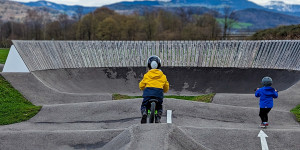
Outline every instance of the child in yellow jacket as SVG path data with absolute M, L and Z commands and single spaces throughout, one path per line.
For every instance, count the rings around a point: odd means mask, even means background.
M 156 123 L 160 123 L 160 119 L 162 114 L 162 105 L 163 101 L 164 93 L 168 92 L 169 88 L 169 82 L 168 82 L 166 77 L 163 73 L 159 68 L 161 67 L 161 61 L 159 57 L 157 56 L 152 56 L 147 59 L 148 64 L 148 68 L 151 69 L 145 74 L 143 79 L 139 84 L 140 91 L 141 90 L 143 90 L 143 98 L 144 98 L 141 106 L 141 110 L 142 116 L 141 123 L 146 123 L 147 117 L 147 115 L 146 108 L 150 99 L 154 99 L 158 100 L 157 107 L 157 113 L 155 121 Z

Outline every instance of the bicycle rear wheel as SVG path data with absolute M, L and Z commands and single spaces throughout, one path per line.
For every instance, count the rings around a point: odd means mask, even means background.
M 151 111 L 149 119 L 149 123 L 154 123 L 155 114 L 156 104 L 157 103 L 153 102 L 151 104 L 151 108 L 150 109 Z

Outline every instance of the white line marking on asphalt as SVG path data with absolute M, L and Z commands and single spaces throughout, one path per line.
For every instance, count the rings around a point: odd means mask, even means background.
M 260 136 L 261 142 L 262 150 L 269 150 L 268 147 L 266 139 L 266 137 L 268 137 L 261 129 L 258 135 L 259 138 Z
M 167 110 L 167 123 L 172 123 L 172 110 Z

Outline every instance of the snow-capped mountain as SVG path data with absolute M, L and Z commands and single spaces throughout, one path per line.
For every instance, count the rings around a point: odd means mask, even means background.
M 232 9 L 237 10 L 247 9 L 249 8 L 264 9 L 262 10 L 277 12 L 290 15 L 300 16 L 300 5 L 288 4 L 283 1 L 271 1 L 262 5 L 257 4 L 253 2 L 246 0 L 137 0 L 130 2 L 124 0 L 123 2 L 115 3 L 116 4 L 105 5 L 111 9 L 123 11 L 135 7 L 145 6 L 164 7 L 179 7 L 194 6 L 198 6 L 210 8 L 215 8 L 220 9 L 222 6 L 227 5 L 231 7 Z M 76 13 L 76 11 L 81 10 L 84 15 L 95 10 L 98 7 L 86 7 L 77 5 L 73 6 L 66 5 L 62 4 L 58 4 L 44 0 L 39 1 L 23 3 L 22 4 L 32 7 L 43 7 L 57 10 L 63 13 L 65 13 L 71 16 L 71 15 Z
M 291 6 L 284 3 L 276 2 L 270 3 L 270 5 L 259 5 L 250 1 L 246 0 L 172 0 L 167 2 L 153 1 L 145 1 L 121 2 L 105 6 L 120 13 L 141 12 L 141 13 L 147 10 L 163 9 L 175 12 L 180 7 L 185 9 L 192 13 L 198 14 L 209 13 L 217 12 L 215 16 L 221 18 L 225 7 L 223 6 L 229 6 L 232 11 L 235 11 L 235 15 L 237 16 L 239 21 L 248 23 L 252 24 L 251 29 L 263 29 L 275 27 L 282 25 L 300 24 L 300 14 L 296 11 L 292 11 L 296 5 Z
M 263 5 L 262 5 L 266 10 L 280 13 L 290 15 L 296 16 L 300 17 L 300 5 L 296 4 L 290 4 L 286 3 L 283 1 L 272 1 L 268 2 Z
M 42 1 L 30 2 L 22 2 L 22 4 L 32 7 L 43 7 L 52 9 L 57 10 L 62 13 L 64 13 L 70 16 L 74 15 L 74 14 L 78 13 L 79 10 L 81 14 L 86 14 L 93 11 L 99 7 L 87 7 L 76 5 L 72 6 L 61 4 L 59 4 L 43 0 Z
M 266 8 L 279 11 L 288 12 L 293 12 L 296 11 L 292 9 L 292 5 L 288 4 L 283 3 L 285 2 L 279 1 L 270 1 L 267 5 L 263 6 Z
M 274 27 L 281 25 L 300 24 L 300 5 L 293 5 L 287 4 L 283 2 L 273 1 L 265 5 L 259 5 L 250 1 L 246 0 L 150 0 L 144 1 L 142 0 L 132 1 L 133 2 L 125 1 L 104 6 L 119 13 L 125 14 L 129 14 L 133 12 L 139 12 L 143 13 L 146 10 L 156 10 L 163 9 L 168 11 L 175 12 L 180 8 L 182 8 L 187 11 L 194 14 L 202 14 L 207 13 L 214 14 L 214 16 L 218 18 L 222 18 L 222 12 L 225 7 L 223 6 L 229 6 L 231 10 L 236 12 L 236 17 L 238 15 L 239 21 L 252 24 L 251 29 L 262 29 Z M 97 8 L 95 7 L 71 6 L 44 1 L 37 1 L 39 2 L 22 3 L 25 5 L 32 7 L 37 7 L 46 8 L 59 11 L 66 14 L 71 15 L 75 13 L 79 10 L 84 14 L 94 11 Z

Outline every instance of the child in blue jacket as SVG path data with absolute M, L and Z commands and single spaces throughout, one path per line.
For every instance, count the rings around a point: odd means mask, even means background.
M 264 127 L 268 126 L 268 114 L 272 108 L 273 106 L 273 98 L 277 98 L 278 96 L 278 91 L 275 89 L 271 87 L 272 83 L 272 79 L 269 77 L 264 77 L 262 80 L 262 85 L 265 86 L 261 88 L 257 88 L 255 95 L 256 97 L 260 97 L 260 101 L 259 106 L 260 104 L 260 110 L 259 115 L 261 119 L 262 123 L 261 123 L 260 127 Z
M 157 56 L 150 56 L 147 61 L 149 70 L 144 76 L 142 81 L 139 83 L 139 87 L 143 92 L 143 98 L 144 98 L 141 106 L 141 110 L 142 116 L 141 123 L 146 123 L 147 115 L 146 108 L 150 99 L 157 99 L 158 101 L 156 108 L 157 106 L 157 115 L 155 115 L 155 123 L 160 123 L 160 121 L 162 113 L 162 106 L 164 94 L 162 93 L 166 93 L 169 89 L 169 82 L 168 82 L 166 77 L 160 69 L 159 69 L 161 65 L 161 61 L 159 57 Z

